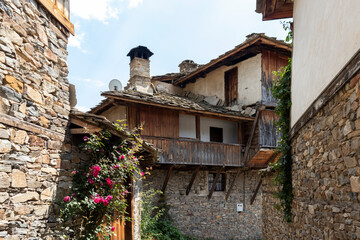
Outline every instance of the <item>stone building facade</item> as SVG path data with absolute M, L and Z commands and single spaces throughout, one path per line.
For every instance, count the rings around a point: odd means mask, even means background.
M 234 187 L 231 195 L 227 202 L 225 199 L 226 192 L 219 191 L 215 191 L 211 199 L 208 199 L 209 190 L 208 175 L 209 171 L 199 171 L 189 195 L 186 195 L 186 188 L 192 176 L 192 171 L 174 170 L 170 177 L 164 196 L 165 202 L 169 207 L 169 213 L 174 221 L 174 225 L 180 229 L 184 234 L 201 239 L 212 239 L 216 240 L 233 239 L 260 239 L 262 236 L 262 230 L 261 217 L 262 213 L 261 198 L 261 192 L 258 193 L 254 202 L 249 204 L 260 178 L 257 170 L 249 171 L 241 174 Z M 150 176 L 147 176 L 142 182 L 142 189 L 145 190 L 149 188 L 161 189 L 167 170 L 152 170 Z M 237 174 L 235 172 L 229 171 L 225 174 L 227 186 Z M 244 203 L 244 212 L 237 212 L 237 203 Z
M 292 141 L 293 155 L 293 192 L 294 196 L 293 209 L 293 223 L 287 224 L 282 221 L 282 216 L 275 210 L 274 205 L 277 201 L 272 194 L 274 190 L 270 175 L 264 178 L 263 191 L 263 232 L 265 239 L 302 239 L 310 237 L 317 239 L 360 239 L 360 233 L 360 114 L 359 100 L 360 96 L 360 73 L 353 78 L 294 136 Z
M 56 225 L 56 217 L 52 213 L 57 210 L 54 200 L 59 192 L 65 193 L 69 185 L 72 160 L 75 163 L 80 161 L 78 157 L 72 159 L 71 148 L 67 134 L 67 130 L 70 108 L 67 57 L 67 45 L 69 33 L 40 3 L 45 1 L 25 0 L 0 0 L 0 7 L 0 104 L 0 239 L 51 239 L 50 228 Z

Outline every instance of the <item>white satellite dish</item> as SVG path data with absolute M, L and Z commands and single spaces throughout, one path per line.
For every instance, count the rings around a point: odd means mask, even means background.
M 122 90 L 122 85 L 120 81 L 116 79 L 114 79 L 110 81 L 109 84 L 109 90 L 112 91 L 118 91 Z

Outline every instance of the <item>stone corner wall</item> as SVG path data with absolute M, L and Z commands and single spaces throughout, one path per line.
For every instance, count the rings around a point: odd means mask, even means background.
M 69 35 L 36 0 L 0 0 L 0 146 L 0 239 L 47 239 L 53 237 L 49 230 L 57 225 L 57 215 L 58 209 L 53 200 L 68 191 L 72 166 L 80 161 L 78 157 L 74 157 L 73 150 L 67 130 L 70 110 L 67 59 L 67 39 Z
M 293 191 L 294 195 L 293 210 L 293 220 L 292 224 L 281 223 L 278 216 L 272 211 L 273 205 L 276 201 L 270 193 L 273 189 L 269 179 L 263 201 L 264 212 L 263 225 L 264 239 L 275 239 L 279 236 L 283 236 L 287 239 L 305 239 L 311 237 L 315 239 L 360 239 L 360 116 L 360 109 L 359 105 L 360 91 L 359 74 L 351 80 L 302 128 L 292 140 L 293 162 Z

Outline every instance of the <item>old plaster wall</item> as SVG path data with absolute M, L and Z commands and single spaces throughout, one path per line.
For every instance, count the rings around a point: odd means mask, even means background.
M 274 208 L 273 203 L 277 203 L 272 194 L 274 189 L 269 176 L 263 185 L 263 233 L 265 239 L 306 239 L 310 236 L 314 239 L 360 239 L 360 127 L 360 109 L 359 105 L 360 93 L 359 74 L 348 83 L 294 136 L 292 143 L 293 165 L 293 191 L 294 195 L 293 210 L 293 223 L 289 224 L 282 222 L 279 214 Z
M 307 0 L 296 0 L 294 3 L 294 44 L 293 48 L 292 83 L 292 88 L 300 91 L 292 91 L 292 103 L 291 118 L 292 127 L 305 111 L 343 67 L 360 48 L 360 28 L 354 27 L 354 23 L 360 22 L 360 17 L 359 13 L 360 5 L 360 1 L 355 0 L 343 1 L 335 1 L 321 0 L 317 1 Z
M 118 121 L 116 120 L 124 120 L 126 121 L 127 117 L 127 108 L 126 106 L 122 106 L 118 105 L 119 106 L 115 106 L 108 110 L 103 112 L 101 115 L 106 117 L 109 121 L 116 122 Z M 126 122 L 122 122 L 125 123 L 127 123 Z
M 179 137 L 182 138 L 196 138 L 196 119 L 195 115 L 185 114 L 179 114 Z
M 224 129 L 223 130 L 223 141 L 224 143 L 237 144 L 238 142 L 238 123 L 233 121 L 218 119 L 214 118 L 200 117 L 200 140 L 206 142 L 210 142 L 210 127 L 215 127 Z
M 0 0 L 0 7 L 0 120 L 0 239 L 45 239 L 50 227 L 56 226 L 57 207 L 52 200 L 60 193 L 64 194 L 68 191 L 72 162 L 79 162 L 78 158 L 72 158 L 70 141 L 66 134 L 70 109 L 67 59 L 67 42 L 68 34 L 35 0 Z
M 207 74 L 206 77 L 197 79 L 196 82 L 187 84 L 184 91 L 190 91 L 196 94 L 200 94 L 206 96 L 211 96 L 216 95 L 219 99 L 225 100 L 224 89 L 224 81 L 225 72 L 233 68 L 238 67 L 238 104 L 242 106 L 243 105 L 253 104 L 254 103 L 261 100 L 261 54 L 256 55 L 256 56 L 231 66 L 224 66 L 217 69 Z
M 174 170 L 168 183 L 165 193 L 166 204 L 170 206 L 169 213 L 174 220 L 176 226 L 185 234 L 202 239 L 210 238 L 215 240 L 238 239 L 258 239 L 262 237 L 261 228 L 261 192 L 259 192 L 252 206 L 249 202 L 261 176 L 255 171 L 249 171 L 245 173 L 245 195 L 243 193 L 243 175 L 240 175 L 233 189 L 228 201 L 225 201 L 225 192 L 215 192 L 210 200 L 208 198 L 208 171 L 200 171 L 196 179 L 188 196 L 186 194 L 186 189 L 192 175 L 192 171 L 180 171 Z M 148 188 L 161 189 L 163 183 L 167 172 L 166 170 L 153 170 L 149 176 L 141 182 L 144 189 Z M 236 206 L 237 203 L 242 203 L 245 196 L 245 207 L 243 213 L 237 213 Z M 226 173 L 226 182 L 227 186 L 234 177 L 236 173 Z

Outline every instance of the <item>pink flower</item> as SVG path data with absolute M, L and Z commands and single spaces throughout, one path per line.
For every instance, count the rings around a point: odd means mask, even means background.
M 64 202 L 70 202 L 71 200 L 70 196 L 65 196 L 64 198 Z
M 125 158 L 124 154 L 123 156 L 122 154 L 119 158 L 119 160 L 124 160 Z
M 124 196 L 127 194 L 128 194 L 128 190 L 124 190 L 126 191 L 121 194 Z
M 83 139 L 84 141 L 88 141 L 88 137 L 86 136 L 84 136 Z
M 94 200 L 94 201 L 97 205 L 99 203 L 103 203 L 104 201 L 105 200 L 101 197 L 102 198 L 96 197 Z
M 106 198 L 107 201 L 109 201 L 113 199 L 113 196 L 112 195 L 108 195 Z
M 144 172 L 139 173 L 142 175 L 140 176 L 144 176 L 145 175 Z
M 101 170 L 100 166 L 95 165 L 97 166 L 92 166 L 91 171 L 92 169 L 92 173 L 94 177 L 97 177 L 99 173 Z
M 110 178 L 107 178 L 106 181 L 109 186 L 113 185 L 112 184 L 112 182 Z
M 103 202 L 104 206 L 107 206 L 109 203 L 109 201 L 105 199 Z
M 114 166 L 114 168 L 119 169 L 120 167 L 121 166 L 118 165 Z
M 111 227 L 111 231 L 114 232 L 115 231 L 115 227 L 113 227 L 115 226 Z
M 74 171 L 72 171 L 72 174 L 76 174 L 76 172 Z
M 94 184 L 95 183 L 93 179 L 91 178 L 89 178 L 88 181 L 90 184 Z

